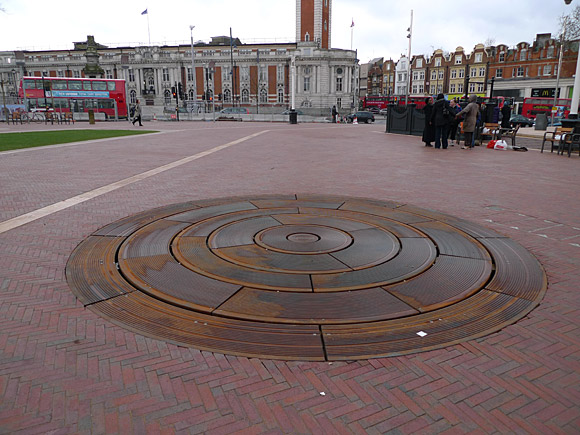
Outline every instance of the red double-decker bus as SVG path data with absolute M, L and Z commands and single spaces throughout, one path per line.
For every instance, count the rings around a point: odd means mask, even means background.
M 549 117 L 551 116 L 552 109 L 554 102 L 554 98 L 544 98 L 533 97 L 529 98 L 525 98 L 522 107 L 522 115 L 535 120 L 537 114 L 544 113 Z M 556 98 L 556 111 L 555 115 L 558 117 L 568 117 L 571 106 L 571 99 Z
M 43 77 L 31 77 L 21 79 L 19 89 L 19 97 L 25 104 L 26 110 L 30 111 L 39 110 L 53 110 L 57 112 L 87 112 L 92 109 L 95 113 L 105 113 L 106 118 L 115 118 L 115 114 L 121 118 L 126 118 L 128 114 L 124 80 L 114 79 L 79 78 Z

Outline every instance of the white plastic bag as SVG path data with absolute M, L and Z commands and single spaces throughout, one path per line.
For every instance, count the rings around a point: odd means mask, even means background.
M 494 149 L 505 150 L 512 149 L 512 146 L 508 144 L 505 140 L 499 140 L 495 142 Z

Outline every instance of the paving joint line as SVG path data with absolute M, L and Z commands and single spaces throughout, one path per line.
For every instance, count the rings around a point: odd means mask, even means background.
M 124 179 L 78 195 L 59 202 L 10 219 L 0 223 L 0 234 L 4 233 L 11 230 L 39 219 L 71 207 L 137 182 L 151 177 L 222 150 L 254 138 L 271 130 L 264 130 L 241 138 L 182 159 L 158 167 Z

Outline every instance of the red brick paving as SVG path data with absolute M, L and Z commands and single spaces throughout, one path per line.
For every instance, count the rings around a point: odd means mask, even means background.
M 426 149 L 416 137 L 385 135 L 383 126 L 187 123 L 145 123 L 145 128 L 159 128 L 164 134 L 115 139 L 92 143 L 0 154 L 0 222 L 266 129 L 261 136 L 1 234 L 0 242 L 0 433 L 9 433 L 257 433 L 579 433 L 580 419 L 580 199 L 576 187 L 580 181 L 580 160 L 534 150 L 524 153 L 478 149 L 471 151 Z M 94 230 L 117 219 L 163 205 L 199 199 L 239 195 L 290 194 L 297 192 L 357 196 L 398 201 L 436 210 L 470 220 L 511 237 L 535 255 L 545 267 L 550 284 L 541 305 L 523 319 L 493 335 L 440 350 L 399 357 L 353 362 L 318 363 L 259 360 L 201 352 L 141 336 L 102 320 L 76 301 L 64 280 L 64 267 L 73 248 Z M 0 131 L 18 131 L 58 126 L 2 126 Z M 111 124 L 98 124 L 92 128 L 111 128 Z

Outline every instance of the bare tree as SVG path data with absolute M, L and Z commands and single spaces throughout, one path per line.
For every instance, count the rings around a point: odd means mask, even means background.
M 488 36 L 484 43 L 485 47 L 491 47 L 495 45 L 495 38 Z
M 569 41 L 579 39 L 580 37 L 580 6 L 576 6 L 568 15 L 564 14 L 559 17 L 559 22 L 558 37 L 561 38 L 564 36 L 565 40 Z M 564 23 L 566 20 L 566 33 L 567 34 L 563 35 L 564 31 Z

